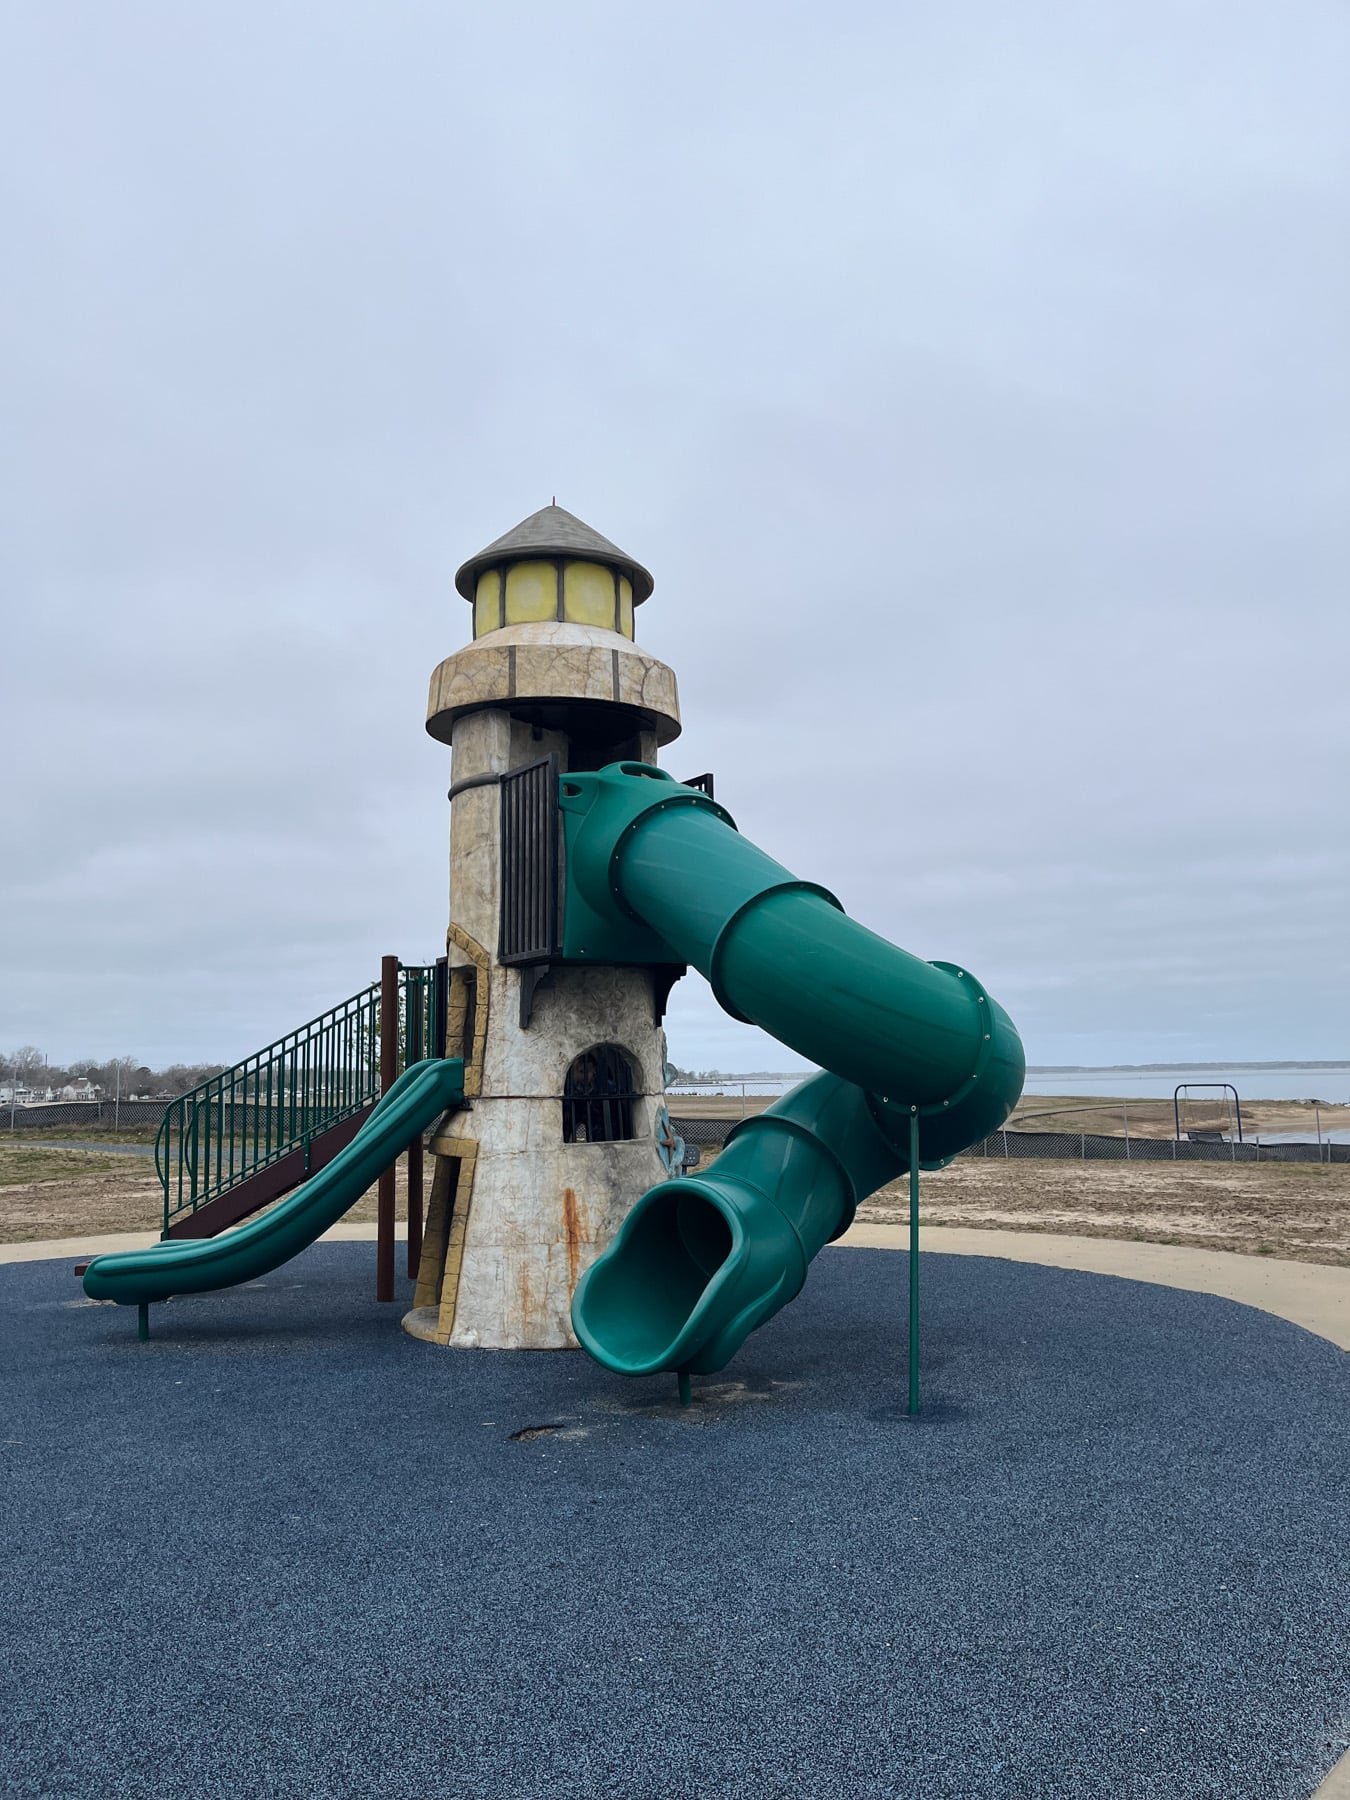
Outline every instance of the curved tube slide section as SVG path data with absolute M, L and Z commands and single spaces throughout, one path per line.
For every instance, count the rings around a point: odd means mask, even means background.
M 847 917 L 827 889 L 802 881 L 738 835 L 728 814 L 705 796 L 642 764 L 621 764 L 562 778 L 568 889 L 621 932 L 637 921 L 659 937 L 672 960 L 690 963 L 708 978 L 721 1005 L 831 1072 L 811 1078 L 764 1113 L 740 1123 L 709 1174 L 662 1183 L 639 1200 L 612 1244 L 578 1283 L 571 1316 L 580 1342 L 598 1360 L 620 1373 L 720 1369 L 748 1334 L 799 1292 L 812 1256 L 847 1227 L 860 1200 L 908 1170 L 911 1116 L 918 1116 L 921 1166 L 934 1169 L 1001 1126 L 1019 1098 L 1026 1068 L 1020 1038 L 1007 1015 L 966 970 L 913 957 Z
M 173 1295 L 208 1291 L 259 1278 L 299 1253 L 341 1217 L 422 1130 L 463 1099 L 463 1065 L 459 1059 L 428 1059 L 409 1066 L 377 1104 L 351 1143 L 325 1168 L 268 1211 L 213 1239 L 166 1240 L 140 1251 L 102 1255 L 90 1262 L 82 1281 L 88 1297 L 138 1305 L 162 1301 Z

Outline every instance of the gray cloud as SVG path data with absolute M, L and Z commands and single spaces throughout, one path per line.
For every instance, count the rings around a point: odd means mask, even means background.
M 461 558 L 554 494 L 655 570 L 639 636 L 679 672 L 687 731 L 668 759 L 677 774 L 711 766 L 744 830 L 911 950 L 966 961 L 1014 1010 L 1035 1061 L 1344 1054 L 1347 974 L 1346 449 L 1346 17 L 1334 6 L 903 9 L 351 6 L 184 9 L 166 1 L 99 10 L 58 3 L 9 15 L 0 80 L 13 150 L 4 179 L 11 252 L 1 303 L 5 480 L 0 484 L 2 785 L 0 1041 L 159 1058 L 240 1054 L 369 979 L 381 950 L 430 957 L 445 930 L 445 754 L 422 733 L 426 675 L 469 629 L 450 575 Z M 671 1046 L 688 1063 L 782 1063 L 692 981 L 676 993 Z

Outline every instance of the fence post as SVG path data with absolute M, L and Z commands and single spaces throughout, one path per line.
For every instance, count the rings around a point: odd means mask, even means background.
M 396 956 L 384 956 L 381 963 L 379 1043 L 380 1093 L 386 1094 L 397 1079 L 399 1044 L 399 962 Z M 385 1302 L 394 1300 L 395 1173 L 397 1158 L 379 1175 L 377 1190 L 377 1301 Z
M 1080 1134 L 1081 1152 L 1081 1160 L 1086 1160 L 1086 1133 Z
M 1128 1122 L 1128 1106 L 1123 1103 L 1123 1112 L 1125 1143 L 1125 1154 L 1126 1160 L 1131 1160 L 1130 1141 Z

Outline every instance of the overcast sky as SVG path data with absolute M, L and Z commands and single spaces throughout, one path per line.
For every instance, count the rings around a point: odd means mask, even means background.
M 599 4 L 6 2 L 0 60 L 4 130 L 0 534 L 0 1045 L 164 1060 L 238 1057 L 373 979 L 381 952 L 433 959 L 446 931 L 448 753 L 424 734 L 427 676 L 471 628 L 451 579 L 458 562 L 554 496 L 654 571 L 638 639 L 678 671 L 686 732 L 665 759 L 678 776 L 709 769 L 744 832 L 908 950 L 969 965 L 1014 1014 L 1034 1063 L 1350 1055 L 1350 610 L 1347 606 L 1350 14 L 1337 4 Z M 798 1060 L 727 1020 L 693 977 L 672 1003 L 670 1051 L 682 1064 L 783 1068 Z

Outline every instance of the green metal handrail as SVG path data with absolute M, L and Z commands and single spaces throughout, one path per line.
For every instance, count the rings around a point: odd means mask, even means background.
M 171 1224 L 305 1145 L 316 1135 L 371 1106 L 380 1094 L 380 987 L 374 983 L 251 1056 L 194 1088 L 167 1106 L 154 1149 L 156 1168 L 163 1191 L 163 1234 L 167 1237 Z M 441 1051 L 437 967 L 399 967 L 399 1067 Z

